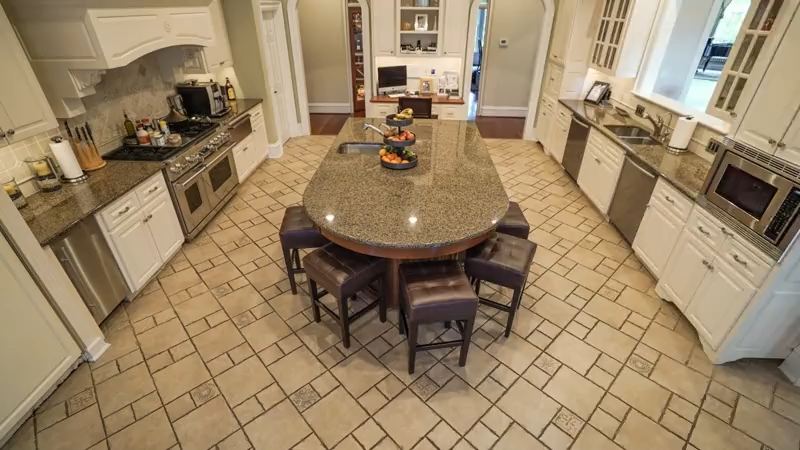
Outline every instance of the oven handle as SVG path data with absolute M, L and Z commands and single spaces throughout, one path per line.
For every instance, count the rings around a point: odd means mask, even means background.
M 206 171 L 207 166 L 203 164 L 201 164 L 193 175 L 188 179 L 182 183 L 177 184 L 181 189 L 185 189 L 186 188 L 191 184 Z
M 235 128 L 240 124 L 246 120 L 250 119 L 251 115 L 248 113 L 249 114 L 245 114 L 239 118 L 236 119 L 236 121 L 232 122 L 228 125 L 228 128 L 231 129 Z
M 218 151 L 217 155 L 214 159 L 209 162 L 204 163 L 204 168 L 209 168 L 214 165 L 222 159 L 225 158 L 232 149 L 237 143 L 232 142 L 222 150 Z

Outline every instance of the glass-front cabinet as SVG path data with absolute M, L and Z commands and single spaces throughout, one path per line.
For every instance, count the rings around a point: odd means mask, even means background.
M 358 4 L 351 1 L 348 5 L 348 25 L 351 74 L 351 91 L 353 107 L 353 112 L 357 113 L 365 111 L 365 98 L 364 55 L 362 19 L 362 11 Z

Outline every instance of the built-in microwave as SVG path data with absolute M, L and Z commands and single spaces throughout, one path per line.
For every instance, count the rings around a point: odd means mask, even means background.
M 704 195 L 707 200 L 753 231 L 770 244 L 782 250 L 786 249 L 800 228 L 800 221 L 798 217 L 800 209 L 800 168 L 789 163 L 732 140 L 719 141 L 712 139 L 709 145 L 717 154 L 710 173 L 705 182 Z

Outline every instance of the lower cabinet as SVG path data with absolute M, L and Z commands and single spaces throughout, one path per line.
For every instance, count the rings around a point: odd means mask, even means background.
M 122 197 L 96 214 L 98 221 L 132 293 L 139 291 L 181 247 L 184 241 L 184 236 L 176 210 L 169 194 L 163 174 L 159 172 L 127 193 Z M 122 215 L 126 218 L 120 222 L 112 222 L 100 220 L 104 216 L 108 217 L 110 213 L 116 217 Z M 146 202 L 141 202 L 136 193 L 143 188 L 154 194 L 143 198 Z
M 603 214 L 607 214 L 615 191 L 624 160 L 624 151 L 603 137 L 598 135 L 598 131 L 591 129 L 577 182 L 585 194 Z
M 680 310 L 684 311 L 695 295 L 708 271 L 708 267 L 714 259 L 714 252 L 704 244 L 688 230 L 683 230 L 659 282 L 659 286 L 668 300 L 672 301 Z
M 648 206 L 633 243 L 632 248 L 641 261 L 645 264 L 654 276 L 660 277 L 665 267 L 680 234 L 683 224 L 660 205 L 651 202 Z
M 238 177 L 240 182 L 245 180 L 250 175 L 257 165 L 258 161 L 258 158 L 256 154 L 253 135 L 252 134 L 237 144 L 233 151 Z

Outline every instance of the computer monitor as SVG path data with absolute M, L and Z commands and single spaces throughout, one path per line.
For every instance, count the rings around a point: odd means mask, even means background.
M 378 95 L 386 95 L 396 93 L 402 93 L 406 91 L 407 87 L 407 66 L 392 66 L 388 67 L 378 67 Z

